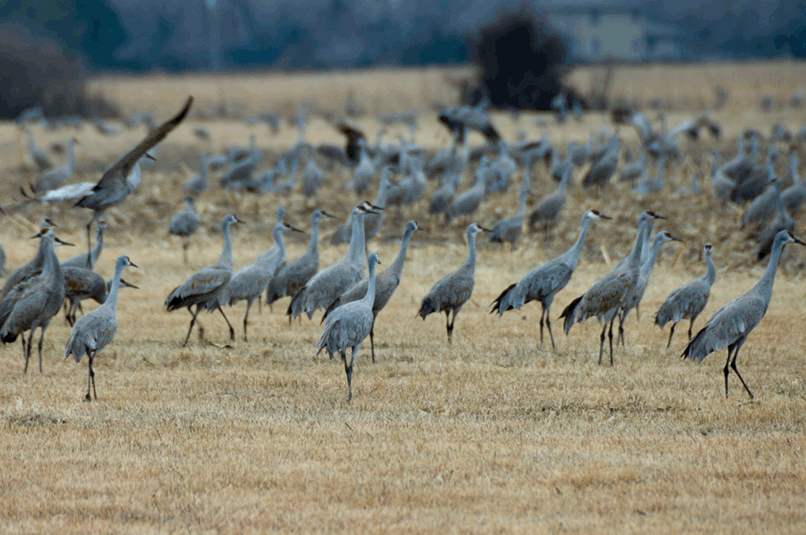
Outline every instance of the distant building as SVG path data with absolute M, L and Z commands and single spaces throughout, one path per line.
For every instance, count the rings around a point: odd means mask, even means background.
M 630 2 L 614 2 L 582 0 L 574 3 L 566 3 L 555 0 L 541 3 L 544 16 L 554 28 L 565 36 L 569 45 L 571 58 L 576 61 L 597 62 L 611 59 L 622 61 L 682 60 L 685 56 L 685 48 L 683 44 L 683 33 L 677 26 L 650 19 L 645 12 L 631 6 Z

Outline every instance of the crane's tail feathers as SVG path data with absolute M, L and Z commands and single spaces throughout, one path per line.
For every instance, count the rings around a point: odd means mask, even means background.
M 294 320 L 303 312 L 303 304 L 305 292 L 307 286 L 303 286 L 294 294 L 287 310 L 287 314 Z
M 565 308 L 559 318 L 565 318 L 564 323 L 564 330 L 567 335 L 568 333 L 576 321 L 576 310 L 582 300 L 583 296 L 579 296 L 570 303 Z
M 519 307 L 514 306 L 510 297 L 512 293 L 517 285 L 517 283 L 513 283 L 508 287 L 493 301 L 490 313 L 491 314 L 497 311 L 500 317 L 508 310 Z
M 711 351 L 706 347 L 705 347 L 703 339 L 705 335 L 706 328 L 702 328 L 686 346 L 681 356 L 684 359 L 695 359 L 700 363 Z

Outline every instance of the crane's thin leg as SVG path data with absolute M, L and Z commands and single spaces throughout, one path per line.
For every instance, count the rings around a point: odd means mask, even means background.
M 689 342 L 692 338 L 692 334 L 693 322 L 696 318 L 697 317 L 690 319 L 690 323 L 688 332 Z
M 189 240 L 188 237 L 182 237 L 183 257 L 184 263 L 186 264 L 188 263 L 187 252 L 189 244 Z
M 640 323 L 640 303 L 641 302 L 637 303 L 635 307 L 636 311 L 637 323 Z
M 544 307 L 541 311 L 540 322 L 539 320 L 540 332 L 540 348 L 542 348 L 544 344 L 544 323 L 545 309 Z
M 188 307 L 188 311 L 192 317 L 187 335 L 181 347 L 185 347 L 187 344 L 192 331 L 192 329 L 196 321 L 197 316 L 200 310 L 200 306 L 197 305 L 195 313 L 190 310 L 190 307 Z M 200 328 L 201 331 L 201 325 Z
M 610 351 L 610 363 L 612 367 L 614 363 L 613 356 L 614 358 L 613 347 L 613 325 L 615 321 L 615 318 L 610 321 L 608 334 Z
M 602 363 L 603 349 L 606 333 L 607 328 L 607 324 L 605 321 L 600 337 L 600 348 L 598 364 L 601 365 Z
M 92 270 L 92 264 L 91 266 L 92 261 L 91 254 L 92 256 L 91 235 L 91 228 L 92 224 L 95 220 L 95 213 L 89 222 L 86 227 L 86 233 L 88 248 L 87 263 L 86 268 Z
M 90 386 L 91 386 L 94 397 L 97 401 L 97 395 L 94 378 L 95 376 L 94 371 L 92 365 L 96 352 L 92 351 L 91 353 L 88 353 L 88 389 L 85 397 L 85 401 L 92 401 L 90 394 Z
M 42 353 L 43 341 L 45 334 L 46 330 L 48 326 L 46 323 L 44 326 L 40 326 L 40 337 L 38 343 L 39 368 L 40 373 L 44 372 L 43 371 L 43 358 Z M 30 345 L 30 340 L 29 343 Z
M 545 314 L 545 319 L 548 330 L 549 333 L 553 351 L 556 352 L 556 347 L 551 326 L 550 317 L 550 309 L 547 308 Z
M 24 374 L 27 373 L 29 354 L 27 351 L 26 341 L 24 337 L 24 333 L 20 335 L 22 347 L 22 351 L 24 360 Z
M 348 403 L 351 402 L 351 396 L 352 398 L 351 390 L 352 368 L 353 361 L 355 353 L 355 348 L 352 348 L 351 355 L 351 359 L 349 365 L 348 363 L 345 350 L 341 351 L 342 358 L 344 362 L 345 366 L 345 370 L 347 378 L 348 384 L 348 397 L 347 399 Z
M 729 366 L 731 359 L 731 357 L 735 344 L 728 347 L 728 354 L 726 363 L 723 372 L 725 379 L 725 384 L 726 400 L 728 397 L 728 377 L 730 372 L 729 370 Z
M 670 333 L 667 345 L 667 349 L 669 348 L 671 343 L 674 332 L 675 326 L 676 328 L 676 323 L 673 323 L 673 324 L 670 330 Z M 690 340 L 690 335 L 689 338 Z
M 741 347 L 742 343 L 740 342 L 737 346 L 734 352 L 732 361 L 731 362 L 731 367 L 738 377 L 752 400 L 754 396 L 739 372 L 736 366 L 736 361 L 740 347 Z
M 252 300 L 248 300 L 245 314 L 243 322 L 244 332 L 244 342 L 248 341 L 247 336 L 247 331 L 248 319 L 249 311 L 251 307 L 253 302 Z
M 452 339 L 452 333 L 453 327 L 450 321 L 450 310 L 445 310 L 446 316 L 446 327 L 449 345 L 451 345 Z
M 374 339 L 374 317 L 373 320 L 370 332 L 371 350 L 372 358 L 372 362 L 375 363 L 376 362 L 375 358 Z
M 233 327 L 226 316 L 221 307 L 217 307 L 222 316 L 225 320 L 229 328 L 230 334 L 230 338 L 233 342 L 235 339 L 235 332 Z

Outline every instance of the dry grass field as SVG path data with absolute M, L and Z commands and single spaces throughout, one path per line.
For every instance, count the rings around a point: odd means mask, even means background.
M 806 367 L 803 300 L 806 251 L 794 245 L 785 252 L 769 310 L 740 353 L 738 366 L 757 397 L 751 402 L 735 376 L 730 377 L 730 399 L 724 398 L 724 353 L 710 356 L 700 365 L 679 359 L 688 323 L 679 325 L 672 351 L 665 349 L 667 334 L 652 324 L 655 310 L 670 291 L 704 271 L 697 254 L 706 240 L 714 243 L 718 278 L 697 328 L 721 305 L 752 286 L 764 268 L 751 260 L 756 245 L 738 230 L 738 211 L 679 193 L 708 162 L 690 157 L 673 171 L 666 195 L 635 198 L 621 185 L 599 197 L 575 187 L 552 237 L 534 236 L 514 252 L 484 244 L 480 249 L 473 297 L 457 318 L 453 347 L 447 345 L 443 317 L 415 318 L 420 301 L 433 283 L 465 259 L 464 225 L 444 226 L 427 218 L 425 201 L 397 217 L 391 209 L 380 241 L 370 243 L 386 266 L 394 259 L 405 220 L 414 218 L 429 231 L 414 234 L 399 290 L 376 323 L 377 363 L 370 363 L 368 340 L 357 359 L 351 404 L 346 404 L 346 380 L 341 362 L 314 355 L 320 316 L 289 326 L 284 312 L 288 299 L 251 316 L 249 343 L 240 340 L 244 303 L 226 311 L 239 337 L 230 344 L 220 315 L 204 315 L 207 344 L 193 336 L 187 348 L 180 348 L 190 317 L 185 311 L 166 313 L 162 304 L 170 290 L 220 254 L 220 218 L 233 211 L 247 223 L 233 228 L 235 268 L 248 264 L 268 246 L 276 207 L 283 202 L 293 225 L 307 229 L 315 205 L 345 217 L 356 196 L 342 189 L 349 177 L 344 169 L 329 170 L 318 202 L 304 200 L 298 192 L 286 197 L 229 195 L 213 185 L 198 202 L 204 224 L 190 246 L 191 265 L 183 265 L 178 239 L 167 237 L 167 220 L 180 208 L 181 186 L 202 150 L 219 151 L 256 133 L 267 168 L 298 136 L 288 125 L 276 135 L 238 120 L 192 120 L 169 137 L 135 195 L 108 213 L 107 245 L 97 270 L 110 277 L 115 256 L 126 253 L 138 266 L 124 276 L 142 289 L 121 291 L 118 335 L 95 362 L 98 401 L 84 403 L 87 364 L 61 360 L 69 329 L 61 317 L 54 319 L 46 337 L 44 371 L 23 375 L 19 343 L 3 347 L 0 362 L 0 531 L 11 533 L 296 532 L 491 533 L 730 533 L 745 532 L 802 533 L 806 520 Z M 349 86 L 374 94 L 372 113 L 414 108 L 421 110 L 418 141 L 433 150 L 447 142 L 428 104 L 451 99 L 442 72 L 428 71 L 278 76 L 276 90 L 269 75 L 246 83 L 191 77 L 136 80 L 98 80 L 94 87 L 126 109 L 154 110 L 160 120 L 177 109 L 188 92 L 200 97 L 198 105 L 214 104 L 221 85 L 254 111 L 268 107 L 292 116 L 301 98 L 333 111 Z M 637 214 L 648 207 L 670 218 L 658 226 L 686 239 L 663 252 L 641 307 L 640 323 L 632 313 L 627 325 L 627 348 L 617 350 L 615 367 L 597 365 L 599 325 L 592 320 L 564 335 L 557 317 L 565 305 L 609 269 L 603 258 L 621 258 L 631 245 Z M 17 188 L 31 179 L 22 139 L 12 125 L 0 125 L 1 198 L 10 215 L 4 219 L 7 274 L 35 254 L 34 227 L 46 212 L 59 224 L 57 235 L 82 247 L 89 212 L 21 203 Z M 490 301 L 529 269 L 566 250 L 575 238 L 582 212 L 595 206 L 616 219 L 593 224 L 575 278 L 557 298 L 552 312 L 558 352 L 538 346 L 536 304 L 498 318 L 488 314 Z M 732 100 L 713 116 L 725 126 L 726 138 L 714 145 L 729 153 L 741 128 L 753 125 L 767 134 L 775 121 L 797 130 L 806 117 L 803 111 L 758 112 L 759 95 L 772 86 L 782 99 L 798 90 L 798 77 L 774 87 L 767 76 L 802 65 L 716 66 Z M 87 126 L 78 135 L 78 180 L 93 180 L 117 156 L 145 135 L 141 128 L 106 139 Z M 656 67 L 620 69 L 613 86 L 671 92 L 651 80 L 675 80 Z M 606 115 L 593 114 L 582 124 L 545 122 L 556 146 L 609 126 Z M 517 211 L 516 188 L 483 204 L 476 220 L 486 225 Z M 699 69 L 674 95 L 709 95 L 710 71 Z M 337 143 L 340 137 L 324 119 L 309 120 L 309 141 Z M 530 137 L 539 137 L 545 117 L 526 114 L 520 123 Z M 513 139 L 516 125 L 507 113 L 493 117 L 507 139 Z M 346 252 L 322 240 L 322 265 L 330 264 Z M 302 254 L 308 236 L 287 240 L 290 260 Z M 191 133 L 196 124 L 205 124 L 214 136 L 208 147 Z M 538 197 L 554 188 L 542 171 L 533 179 Z M 394 105 L 379 104 L 384 85 L 400 92 Z M 40 147 L 67 134 L 34 130 Z M 353 121 L 373 134 L 378 127 L 372 116 Z M 670 113 L 672 125 L 700 109 Z M 638 143 L 633 132 L 626 130 L 625 142 Z M 77 253 L 62 247 L 60 257 Z M 325 236 L 337 225 L 327 221 Z

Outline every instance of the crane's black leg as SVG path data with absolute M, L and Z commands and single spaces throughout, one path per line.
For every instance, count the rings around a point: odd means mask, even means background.
M 731 362 L 731 367 L 740 380 L 749 395 L 751 399 L 754 399 L 754 396 L 739 372 L 736 366 L 736 361 L 739 350 L 742 344 L 739 343 L 734 352 L 732 361 Z
M 196 319 L 200 309 L 201 308 L 197 305 L 195 313 L 191 311 L 190 307 L 187 308 L 188 312 L 190 313 L 192 317 L 187 335 L 182 345 L 184 348 L 187 344 L 192 331 L 193 326 L 196 322 Z M 201 333 L 203 331 L 200 326 Z
M 348 404 L 351 400 L 352 395 L 351 392 L 352 365 L 352 359 L 354 356 L 354 351 L 351 355 L 351 360 L 349 364 L 348 363 L 345 350 L 341 350 L 341 355 L 344 362 L 345 368 L 345 372 L 347 377 L 348 385 L 348 399 L 347 397 Z
M 187 252 L 189 244 L 188 238 L 183 236 L 182 240 L 183 254 L 183 259 L 185 264 L 189 263 L 188 262 L 187 256 Z
M 610 363 L 612 367 L 614 365 L 613 342 L 613 325 L 615 321 L 614 317 L 609 324 L 608 336 L 609 340 L 610 356 Z
M 540 346 L 542 349 L 544 342 L 544 324 L 545 308 L 541 308 L 541 314 L 539 323 L 540 327 Z
M 247 328 L 249 311 L 252 305 L 253 301 L 251 299 L 247 301 L 247 305 L 245 314 L 243 322 L 244 334 L 244 341 L 248 341 L 247 338 Z
M 445 310 L 446 316 L 446 327 L 449 345 L 451 345 L 452 341 L 452 337 L 453 325 L 451 321 L 450 320 L 450 314 L 451 314 L 450 310 Z
M 693 322 L 696 318 L 697 317 L 690 319 L 690 323 L 688 332 L 689 342 L 692 338 L 692 334 Z
M 637 323 L 640 323 L 640 303 L 637 303 L 635 307 L 636 311 Z
M 92 270 L 92 264 L 91 266 L 92 261 L 91 254 L 92 256 L 91 235 L 91 227 L 96 218 L 94 213 L 93 216 L 89 222 L 86 227 L 86 235 L 87 239 L 88 249 L 87 263 L 86 268 Z
M 27 373 L 28 363 L 30 355 L 27 350 L 27 346 L 30 346 L 30 341 L 26 346 L 26 341 L 24 337 L 24 333 L 20 335 L 22 347 L 22 351 L 24 360 L 24 374 Z
M 620 343 L 622 347 L 626 347 L 624 337 L 624 330 L 623 325 L 626 320 L 628 311 L 618 315 L 619 321 L 618 332 L 617 345 Z
M 374 340 L 374 319 L 373 317 L 373 322 L 371 328 L 369 336 L 370 336 L 371 346 L 372 362 L 375 363 L 376 361 L 375 357 Z
M 556 352 L 556 347 L 551 326 L 550 317 L 550 310 L 546 308 L 546 312 L 545 319 L 546 323 L 550 337 L 551 342 L 553 351 Z
M 601 365 L 602 363 L 603 349 L 606 333 L 607 327 L 607 323 L 604 323 L 602 331 L 600 337 L 600 348 L 598 364 Z
M 92 367 L 93 361 L 96 353 L 97 352 L 93 351 L 88 354 L 88 389 L 85 397 L 85 401 L 92 401 L 92 397 L 90 395 L 90 386 L 95 399 L 97 400 L 97 394 L 95 386 L 94 375 L 95 377 L 94 371 Z
M 723 371 L 725 379 L 725 386 L 726 398 L 728 398 L 728 377 L 730 372 L 729 370 L 729 366 L 731 359 L 731 357 L 735 344 L 728 346 L 728 354 L 726 363 Z
M 229 328 L 230 334 L 230 338 L 233 342 L 235 338 L 235 333 L 234 329 L 220 306 L 218 309 L 222 316 L 225 320 Z
M 667 349 L 669 348 L 673 337 L 674 330 L 676 326 L 676 323 L 673 323 L 672 327 L 671 325 L 670 333 L 667 345 Z M 689 341 L 691 337 L 689 333 Z
M 40 327 L 40 337 L 38 343 L 39 368 L 40 373 L 44 372 L 43 371 L 43 358 L 42 353 L 43 341 L 47 327 L 46 325 Z M 33 337 L 33 332 L 32 335 Z

